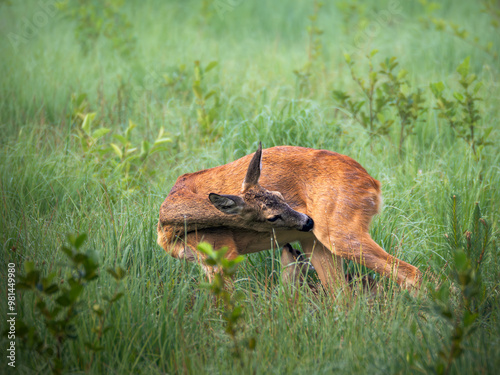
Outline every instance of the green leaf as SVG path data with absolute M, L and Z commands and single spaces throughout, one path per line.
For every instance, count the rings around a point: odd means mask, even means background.
M 241 255 L 240 255 L 235 258 L 231 260 L 232 264 L 235 265 L 243 261 L 244 259 L 245 261 L 245 257 Z
M 199 60 L 195 60 L 194 62 L 195 66 L 194 70 L 195 74 L 195 80 L 198 81 L 199 81 L 201 77 L 201 73 L 200 62 Z
M 196 248 L 204 254 L 211 257 L 215 256 L 215 251 L 214 253 L 213 248 L 209 243 L 205 242 L 200 242 Z
M 74 262 L 78 264 L 85 263 L 83 262 L 87 261 L 88 257 L 86 254 L 80 253 L 76 253 L 73 258 Z
M 61 247 L 61 250 L 70 258 L 74 257 L 73 256 L 73 250 L 65 246 Z
M 205 68 L 205 73 L 209 72 L 211 70 L 216 67 L 218 63 L 216 62 L 218 61 L 213 61 L 209 63 Z
M 380 112 L 378 112 L 376 116 L 378 120 L 381 124 L 384 124 L 385 123 L 385 119 L 384 115 Z
M 67 307 L 71 305 L 71 301 L 69 297 L 65 294 L 64 294 L 57 298 L 55 302 L 60 305 L 64 307 Z
M 126 276 L 126 272 L 120 267 L 119 266 L 115 268 L 108 268 L 107 271 L 116 281 L 120 281 L 121 280 Z
M 22 337 L 29 333 L 30 329 L 34 329 L 34 327 L 30 327 L 23 321 L 19 319 L 16 319 L 15 324 L 15 330 L 17 336 Z
M 44 278 L 43 277 L 43 282 L 47 284 L 51 283 L 54 278 L 55 278 L 57 274 L 56 272 L 52 272 L 49 274 Z
M 430 86 L 431 90 L 433 93 L 435 97 L 440 97 L 442 92 L 444 91 L 445 87 L 443 83 L 443 82 L 439 81 L 441 82 L 431 83 Z
M 85 153 L 88 152 L 89 149 L 87 141 L 84 137 L 83 134 L 80 137 L 80 141 L 82 148 Z
M 82 93 L 77 96 L 74 94 L 72 95 L 72 99 L 76 107 L 80 107 L 80 106 L 84 101 L 87 97 L 88 96 L 84 93 Z
M 146 140 L 143 140 L 141 146 L 141 154 L 144 155 L 148 155 L 151 148 L 151 144 Z
M 235 302 L 244 300 L 245 296 L 245 293 L 243 291 L 239 290 L 237 291 L 235 291 L 232 296 L 233 301 L 235 301 Z
M 453 95 L 457 101 L 462 102 L 463 102 L 464 98 L 464 96 L 459 92 L 454 92 Z
M 202 92 L 202 91 L 199 85 L 193 85 L 193 91 L 196 97 L 201 100 L 203 95 Z
M 88 136 L 91 136 L 91 126 L 92 122 L 96 115 L 95 111 L 94 113 L 90 113 L 86 114 L 83 120 L 82 124 L 82 128 Z
M 96 150 L 96 152 L 100 155 L 102 156 L 112 151 L 113 151 L 112 147 L 102 147 Z
M 52 284 L 50 285 L 44 289 L 44 292 L 49 295 L 56 293 L 59 289 L 58 285 L 56 284 Z
M 242 314 L 243 310 L 242 306 L 236 306 L 233 310 L 231 314 L 231 317 L 233 321 L 236 321 Z
M 248 347 L 250 350 L 254 350 L 256 347 L 256 339 L 253 337 L 251 337 L 248 341 Z
M 164 133 L 164 129 L 165 128 L 161 127 L 158 134 L 157 139 L 163 138 L 162 137 Z
M 67 239 L 70 244 L 74 246 L 75 246 L 75 243 L 77 238 L 75 234 L 70 234 L 72 233 L 68 234 L 67 235 Z
M 224 281 L 222 276 L 220 273 L 216 273 L 213 277 L 212 287 L 218 288 L 222 288 L 224 284 Z
M 455 265 L 456 268 L 458 272 L 462 272 L 468 269 L 468 261 L 467 256 L 465 252 L 461 250 L 457 250 L 454 255 Z
M 168 151 L 169 149 L 168 147 L 162 146 L 156 145 L 155 147 L 154 145 L 150 152 L 150 156 L 151 155 L 158 152 L 164 151 Z M 153 170 L 149 172 L 152 174 L 155 174 L 156 172 L 157 171 Z
M 102 128 L 95 130 L 92 134 L 92 138 L 97 139 L 98 139 L 102 137 L 106 134 L 110 132 L 111 130 L 107 128 Z
M 207 258 L 206 260 L 205 258 L 205 263 L 210 266 L 215 266 L 217 265 L 217 261 L 215 259 L 211 258 Z
M 127 140 L 123 135 L 119 134 L 114 134 L 113 137 L 114 138 L 118 140 L 118 141 L 122 143 L 123 147 L 124 146 L 129 142 Z
M 223 247 L 215 252 L 216 259 L 220 261 L 222 259 L 223 259 L 228 250 L 229 250 L 228 247 Z
M 474 95 L 477 94 L 477 93 L 483 85 L 483 82 L 481 81 L 479 81 L 475 86 L 473 90 Z
M 464 321 L 464 327 L 468 327 L 472 325 L 475 321 L 477 319 L 478 315 L 477 313 L 472 313 L 466 310 L 465 309 L 463 321 Z
M 135 152 L 136 150 L 137 152 L 137 147 L 136 147 L 126 150 L 125 156 L 129 157 L 130 155 L 131 154 Z
M 204 282 L 200 282 L 199 285 L 201 288 L 210 289 L 211 289 L 212 285 L 209 283 Z
M 29 262 L 25 262 L 24 265 L 25 273 L 28 274 L 33 271 L 34 271 L 35 267 L 34 262 L 28 261 Z
M 344 104 L 345 101 L 351 97 L 345 92 L 340 90 L 333 90 L 332 93 L 334 99 Z
M 217 91 L 214 90 L 210 91 L 210 92 L 206 94 L 204 99 L 207 100 L 212 96 L 216 94 L 216 92 Z
M 26 275 L 24 278 L 23 282 L 27 284 L 29 287 L 27 288 L 37 287 L 40 277 L 40 271 L 39 271 L 36 269 L 35 269 L 26 274 Z
M 119 266 L 117 267 L 116 268 L 116 272 L 118 276 L 119 279 L 117 280 L 122 280 L 126 275 L 126 273 L 124 269 Z
M 120 150 L 119 146 L 113 143 L 110 144 L 110 145 L 113 149 L 113 150 L 117 156 L 121 159 L 123 158 L 123 153 L 121 149 Z
M 160 138 L 156 140 L 155 139 L 154 146 L 155 146 L 166 143 L 168 143 L 172 142 L 172 139 L 170 138 Z
M 99 316 L 102 316 L 104 313 L 104 311 L 99 304 L 94 304 L 92 308 L 94 312 L 95 313 Z
M 485 129 L 483 134 L 483 138 L 485 138 L 485 139 L 489 137 L 490 134 L 493 129 L 493 127 L 488 127 L 490 128 Z
M 117 301 L 123 297 L 124 295 L 123 291 L 118 293 L 109 301 L 112 303 L 116 302 Z
M 464 59 L 462 63 L 458 66 L 457 71 L 461 76 L 462 78 L 466 78 L 469 73 L 470 57 L 469 55 L 468 57 Z
M 118 275 L 114 269 L 112 268 L 108 268 L 106 271 L 115 279 L 117 280 L 119 276 Z
M 449 287 L 448 285 L 442 285 L 439 290 L 434 293 L 434 297 L 445 304 L 447 304 L 449 297 L 450 292 Z
M 70 290 L 66 295 L 69 297 L 72 302 L 76 301 L 79 296 L 82 292 L 84 288 L 83 285 L 77 283 L 73 285 Z
M 83 233 L 75 239 L 74 245 L 76 249 L 79 249 L 84 242 L 85 242 L 87 238 L 87 234 L 85 233 Z
M 129 125 L 126 131 L 126 139 L 129 140 L 130 140 L 132 130 L 137 126 L 132 120 L 129 120 Z

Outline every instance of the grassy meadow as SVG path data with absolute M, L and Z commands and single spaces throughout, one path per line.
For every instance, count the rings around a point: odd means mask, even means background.
M 500 72 L 499 7 L 496 1 L 326 1 L 322 6 L 313 0 L 267 1 L 158 1 L 83 0 L 76 2 L 0 1 L 0 204 L 1 346 L 0 373 L 129 374 L 275 374 L 332 373 L 371 374 L 495 374 L 500 368 L 500 267 L 498 259 L 500 185 Z M 224 164 L 255 151 L 260 140 L 265 148 L 284 144 L 332 150 L 352 157 L 383 185 L 384 209 L 374 219 L 370 234 L 385 250 L 429 274 L 419 291 L 410 293 L 366 269 L 350 264 L 347 268 L 372 275 L 381 285 L 375 297 L 358 286 L 339 288 L 334 296 L 312 292 L 305 287 L 292 292 L 280 282 L 280 248 L 250 255 L 239 266 L 233 286 L 243 310 L 234 339 L 226 331 L 224 309 L 201 283 L 207 282 L 199 266 L 174 259 L 156 244 L 156 227 L 160 206 L 179 175 Z M 10 263 L 15 264 L 17 314 L 15 368 L 8 365 L 8 276 Z M 93 280 L 88 273 L 70 273 L 63 245 L 81 254 L 79 267 L 99 263 Z M 107 271 L 108 267 L 127 272 L 122 280 Z M 88 236 L 68 240 L 68 234 Z M 393 56 L 399 64 L 388 68 Z

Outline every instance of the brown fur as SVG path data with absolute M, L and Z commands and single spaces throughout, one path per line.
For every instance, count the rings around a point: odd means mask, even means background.
M 184 252 L 193 250 L 197 241 L 205 239 L 213 243 L 215 247 L 228 246 L 232 255 L 250 253 L 270 248 L 270 234 L 274 231 L 276 241 L 281 245 L 289 242 L 300 241 L 305 252 L 309 257 L 325 287 L 340 277 L 341 258 L 354 260 L 381 274 L 393 277 L 401 286 L 412 286 L 418 283 L 421 274 L 417 268 L 386 253 L 370 236 L 368 231 L 372 217 L 379 211 L 381 203 L 380 183 L 371 177 L 361 165 L 351 158 L 331 151 L 289 146 L 280 146 L 263 150 L 262 167 L 258 188 L 277 196 L 279 191 L 291 210 L 308 215 L 314 220 L 313 232 L 300 232 L 289 227 L 273 227 L 264 216 L 277 212 L 249 212 L 247 217 L 239 215 L 227 215 L 216 209 L 207 197 L 212 192 L 239 195 L 249 194 L 248 199 L 262 200 L 259 196 L 252 193 L 252 187 L 241 190 L 241 184 L 248 172 L 247 167 L 252 159 L 253 154 L 221 166 L 181 176 L 161 206 L 158 227 L 158 243 L 173 256 L 182 257 Z

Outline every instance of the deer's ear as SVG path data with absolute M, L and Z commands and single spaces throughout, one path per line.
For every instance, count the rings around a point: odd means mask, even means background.
M 242 192 L 244 192 L 250 188 L 250 187 L 258 185 L 258 182 L 260 177 L 262 166 L 262 145 L 259 141 L 259 146 L 252 159 L 250 162 L 245 179 L 242 186 Z
M 235 215 L 240 214 L 245 206 L 244 200 L 241 197 L 233 195 L 220 195 L 213 193 L 209 193 L 209 199 L 214 206 L 219 210 L 224 213 L 230 215 Z

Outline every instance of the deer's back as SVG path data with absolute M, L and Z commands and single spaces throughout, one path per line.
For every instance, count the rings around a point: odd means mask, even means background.
M 361 165 L 350 157 L 326 150 L 322 150 L 293 146 L 278 146 L 263 150 L 262 170 L 260 180 L 260 184 L 267 189 L 279 191 L 291 207 L 312 217 L 316 223 L 333 218 L 343 221 L 350 220 L 355 216 L 360 220 L 363 230 L 367 230 L 371 217 L 378 212 L 380 203 L 380 183 L 369 175 Z M 178 179 L 171 192 L 187 188 L 197 194 L 207 195 L 211 193 L 230 194 L 238 194 L 248 166 L 253 154 L 249 154 L 228 164 L 183 175 Z

